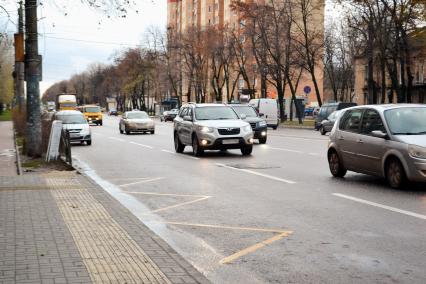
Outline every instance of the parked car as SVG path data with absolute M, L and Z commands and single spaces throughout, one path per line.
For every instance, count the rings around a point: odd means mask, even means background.
M 173 121 L 175 117 L 176 117 L 179 112 L 179 109 L 171 109 L 173 110 L 163 112 L 163 114 L 160 118 L 161 121 L 165 121 L 165 122 L 169 121 Z
M 260 144 L 265 144 L 267 140 L 267 124 L 265 120 L 259 116 L 259 115 L 253 107 L 249 105 L 239 104 L 233 104 L 229 106 L 231 106 L 237 113 L 241 119 L 247 122 L 251 125 L 254 135 L 253 139 L 258 139 Z
M 118 115 L 118 111 L 115 109 L 111 109 L 108 111 L 108 115 L 113 116 L 117 116 Z
M 259 98 L 261 99 L 253 99 L 249 101 L 249 105 L 253 106 L 262 118 L 264 118 L 267 123 L 267 126 L 273 128 L 274 130 L 278 128 L 279 122 L 279 110 L 277 100 L 273 99 L 263 98 Z
M 321 122 L 327 118 L 331 113 L 337 110 L 339 110 L 358 105 L 355 103 L 346 103 L 340 102 L 338 103 L 327 103 L 322 105 L 317 115 L 316 116 L 314 125 L 316 130 L 320 130 Z
M 341 111 L 339 110 L 340 111 L 335 111 L 328 116 L 328 118 L 322 121 L 319 130 L 322 135 L 325 135 L 326 133 L 331 131 Z
M 186 104 L 181 109 L 178 116 L 174 119 L 174 142 L 176 153 L 183 153 L 185 146 L 192 146 L 194 156 L 201 156 L 205 150 L 215 150 L 240 149 L 243 155 L 251 155 L 253 147 L 253 132 L 249 123 L 242 121 L 234 110 L 229 106 L 222 104 Z
M 147 113 L 143 111 L 134 110 L 132 111 L 128 111 L 123 114 L 119 122 L 119 130 L 122 135 L 124 133 L 129 134 L 132 132 L 140 132 L 144 133 L 149 132 L 154 135 L 155 131 L 155 124 L 153 120 L 149 117 Z
M 91 134 L 91 130 L 89 125 L 84 115 L 80 111 L 72 110 L 66 110 L 60 111 L 55 113 L 53 117 L 54 120 L 58 120 L 62 121 L 63 129 L 68 130 L 70 135 L 71 142 L 80 142 L 82 145 L 84 142 L 88 145 L 92 144 Z
M 336 177 L 342 177 L 346 174 L 347 170 L 384 177 L 392 188 L 402 187 L 406 181 L 426 182 L 426 106 L 413 104 L 394 105 L 369 105 L 351 108 L 346 110 L 339 117 L 330 135 L 328 151 L 328 160 L 331 173 Z
M 313 107 L 309 107 L 305 108 L 304 112 L 304 116 L 313 116 L 313 113 L 315 108 Z

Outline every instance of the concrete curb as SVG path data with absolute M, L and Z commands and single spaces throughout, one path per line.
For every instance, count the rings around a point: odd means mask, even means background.
M 17 172 L 18 175 L 22 175 L 22 166 L 20 156 L 19 148 L 17 144 L 16 137 L 16 132 L 17 131 L 13 130 L 14 143 L 15 149 L 16 160 Z

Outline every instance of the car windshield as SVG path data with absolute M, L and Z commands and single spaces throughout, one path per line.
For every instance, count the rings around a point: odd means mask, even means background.
M 149 117 L 146 112 L 131 112 L 127 113 L 127 118 L 130 119 L 145 119 L 149 118 Z
M 195 118 L 198 120 L 217 120 L 238 119 L 238 116 L 232 108 L 225 106 L 219 106 L 215 107 L 199 107 L 195 109 Z
M 385 112 L 385 116 L 388 126 L 390 130 L 393 135 L 422 135 L 426 134 L 426 107 L 409 107 L 407 108 L 398 108 L 387 110 Z
M 96 106 L 94 107 L 85 107 L 84 111 L 87 112 L 92 113 L 96 113 L 100 112 L 100 107 L 96 107 Z
M 82 115 L 77 114 L 65 115 L 61 115 L 61 114 L 56 116 L 56 119 L 62 121 L 63 124 L 86 124 L 87 122 L 84 116 Z
M 241 116 L 243 114 L 244 114 L 248 117 L 256 117 L 258 116 L 256 112 L 252 107 L 248 106 L 238 106 L 233 109 Z

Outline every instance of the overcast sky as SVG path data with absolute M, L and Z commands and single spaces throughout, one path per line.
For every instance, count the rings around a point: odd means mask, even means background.
M 143 33 L 150 26 L 166 27 L 167 17 L 167 0 L 138 0 L 137 6 L 124 18 L 113 17 L 109 18 L 98 11 L 93 10 L 76 0 L 61 0 L 51 1 L 43 1 L 44 5 L 39 7 L 39 52 L 43 57 L 43 80 L 41 84 L 41 94 L 52 84 L 61 80 L 68 79 L 74 74 L 85 70 L 90 63 L 97 62 L 107 63 L 111 61 L 113 53 L 119 50 L 131 46 L 143 45 Z M 18 1 L 9 1 L 5 6 L 12 16 L 5 29 L 12 35 L 15 31 L 16 16 L 14 12 L 17 6 L 13 3 Z M 0 10 L 0 28 L 5 26 L 6 16 Z M 326 14 L 333 13 L 333 8 L 328 5 Z M 139 13 L 133 11 L 138 9 Z

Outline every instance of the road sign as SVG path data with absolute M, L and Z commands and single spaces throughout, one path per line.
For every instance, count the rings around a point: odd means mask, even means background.
M 304 88 L 304 92 L 305 94 L 309 94 L 311 91 L 311 87 L 309 86 L 305 86 Z
M 51 129 L 49 142 L 48 147 L 46 158 L 47 163 L 51 160 L 57 160 L 59 156 L 59 148 L 61 136 L 62 128 L 62 123 L 63 122 L 57 120 L 53 121 Z

